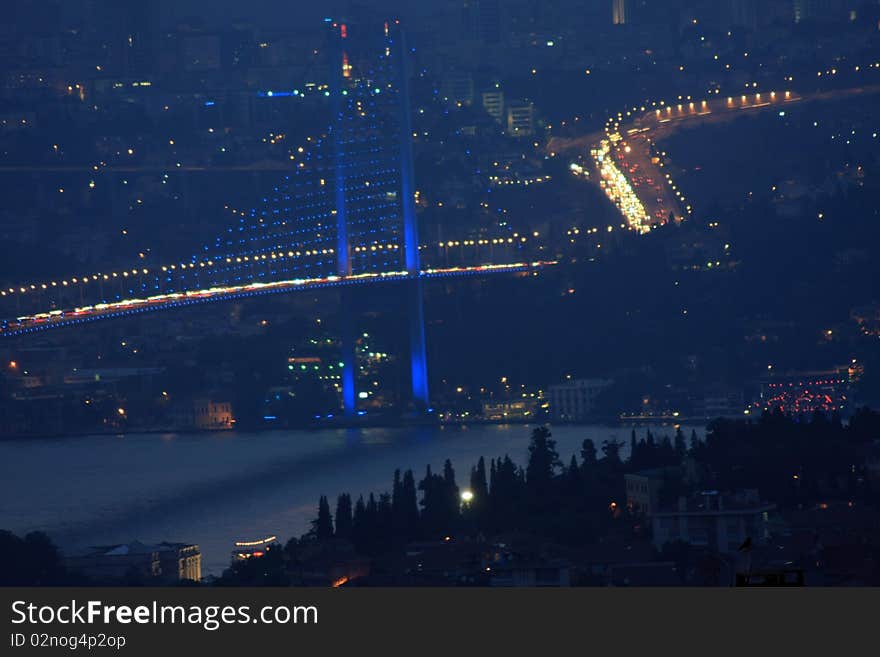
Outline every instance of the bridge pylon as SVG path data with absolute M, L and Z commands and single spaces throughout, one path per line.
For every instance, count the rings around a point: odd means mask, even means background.
M 404 32 L 400 31 L 397 35 L 397 46 L 398 58 L 396 70 L 399 90 L 399 129 L 402 209 L 403 213 L 405 261 L 407 272 L 418 275 L 421 270 L 419 249 L 418 222 L 415 203 L 415 189 L 408 79 L 406 68 L 406 44 Z M 411 390 L 413 402 L 417 411 L 424 412 L 429 408 L 428 366 L 427 362 L 422 284 L 418 277 L 409 283 L 408 312 L 410 327 L 410 350 Z
M 331 21 L 332 55 L 331 95 L 334 197 L 337 250 L 337 275 L 347 276 L 375 266 L 358 255 L 366 252 L 388 252 L 388 247 L 401 258 L 384 265 L 405 269 L 413 279 L 405 281 L 410 343 L 411 397 L 416 410 L 423 412 L 429 407 L 429 396 L 418 228 L 415 201 L 415 184 L 405 38 L 397 23 L 384 23 L 384 36 L 366 27 Z M 352 418 L 357 412 L 357 371 L 353 298 L 344 292 L 342 296 L 341 325 L 342 363 L 342 395 L 345 415 Z

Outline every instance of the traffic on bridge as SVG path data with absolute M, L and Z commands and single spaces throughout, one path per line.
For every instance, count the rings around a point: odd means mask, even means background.
M 307 278 L 270 282 L 256 282 L 242 285 L 219 287 L 171 293 L 78 307 L 68 310 L 55 310 L 0 320 L 0 337 L 12 337 L 64 326 L 71 326 L 101 319 L 117 318 L 152 311 L 190 306 L 196 304 L 273 294 L 342 286 L 361 285 L 383 282 L 504 273 L 528 272 L 558 264 L 554 261 L 536 261 L 459 267 L 433 268 L 423 270 L 417 275 L 404 271 L 359 273 L 347 276 L 331 276 L 316 278 Z
M 685 123 L 690 124 L 697 121 L 728 120 L 743 110 L 758 110 L 780 104 L 798 101 L 802 98 L 789 91 L 779 93 L 773 91 L 709 100 L 696 100 L 688 96 L 673 104 L 661 100 L 620 112 L 606 122 L 605 134 L 590 150 L 590 157 L 594 168 L 598 174 L 598 185 L 623 216 L 627 228 L 642 234 L 670 221 L 680 221 L 693 213 L 693 209 L 666 169 L 667 154 L 655 146 L 657 136 L 667 136 Z M 570 168 L 575 175 L 587 178 L 583 165 L 574 162 Z M 633 120 L 629 127 L 622 126 L 626 119 Z

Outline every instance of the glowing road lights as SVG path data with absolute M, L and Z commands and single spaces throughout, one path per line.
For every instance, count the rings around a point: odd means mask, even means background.
M 643 201 L 639 198 L 625 171 L 613 159 L 615 152 L 630 155 L 635 149 L 628 143 L 617 144 L 623 141 L 621 124 L 625 113 L 619 112 L 616 120 L 610 117 L 605 124 L 606 139 L 601 141 L 591 152 L 594 163 L 600 174 L 600 185 L 607 196 L 623 214 L 630 228 L 641 233 L 648 232 L 652 227 L 651 222 L 655 219 L 661 224 L 665 222 L 665 217 L 653 217 L 649 214 Z M 676 104 L 669 104 L 664 100 L 644 103 L 656 109 L 636 119 L 642 121 L 650 117 L 653 121 L 646 127 L 635 127 L 624 132 L 631 136 L 648 132 L 652 124 L 664 124 L 689 118 L 709 115 L 722 107 L 712 107 L 706 99 L 697 101 L 691 96 L 678 95 Z M 734 96 L 727 96 L 725 110 L 738 110 L 764 107 L 777 102 L 777 92 L 771 91 L 767 93 L 757 92 L 752 96 L 743 93 L 737 100 Z M 672 192 L 671 200 L 679 204 L 687 215 L 693 214 L 693 208 L 681 191 L 677 189 L 668 173 L 657 170 L 655 178 L 664 177 Z M 663 168 L 665 153 L 656 155 L 652 152 L 649 158 L 651 165 Z M 785 101 L 800 100 L 792 95 L 791 91 L 784 91 Z M 625 116 L 633 116 L 638 109 L 634 107 L 631 112 L 628 108 Z M 572 171 L 576 176 L 580 173 L 572 164 Z M 751 82 L 745 86 L 757 87 L 757 83 Z M 720 89 L 710 90 L 709 93 L 719 93 Z M 650 137 L 646 137 L 648 145 L 653 143 Z M 630 173 L 634 173 L 633 166 L 626 165 L 630 167 Z M 635 166 L 639 166 L 637 158 Z
M 111 303 L 104 303 L 67 310 L 19 317 L 13 320 L 7 320 L 0 324 L 0 336 L 19 335 L 45 329 L 75 324 L 96 319 L 124 316 L 139 312 L 191 305 L 197 303 L 247 297 L 305 289 L 385 281 L 404 280 L 416 277 L 434 278 L 489 274 L 495 273 L 533 271 L 556 264 L 556 261 L 527 262 L 425 269 L 415 275 L 404 271 L 396 271 L 316 278 L 254 283 L 156 295 L 146 298 L 133 298 Z M 79 279 L 70 279 L 75 283 Z
M 611 146 L 612 138 L 601 140 L 598 148 L 590 151 L 600 175 L 600 185 L 608 198 L 624 216 L 630 228 L 644 234 L 650 230 L 649 217 L 644 205 L 639 199 L 626 176 L 614 162 L 611 156 Z

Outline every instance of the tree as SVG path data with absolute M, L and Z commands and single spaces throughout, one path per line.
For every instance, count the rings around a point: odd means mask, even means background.
M 332 516 L 330 512 L 329 505 L 327 497 L 322 495 L 319 500 L 318 517 L 312 521 L 312 535 L 318 540 L 324 540 L 332 538 L 333 534 Z
M 597 463 L 597 451 L 593 440 L 588 438 L 583 440 L 582 444 L 581 453 L 582 466 L 585 468 L 591 467 Z
M 355 505 L 352 517 L 352 542 L 354 543 L 356 551 L 363 554 L 367 553 L 370 531 L 369 522 L 367 516 L 366 505 L 362 494 L 358 499 Z
M 30 532 L 23 539 L 8 531 L 0 531 L 0 586 L 57 586 L 67 584 L 72 580 L 63 567 L 58 550 L 49 537 L 41 532 Z
M 486 473 L 485 460 L 481 455 L 477 464 L 471 471 L 470 483 L 471 491 L 473 492 L 475 501 L 481 500 L 486 501 L 488 498 L 488 485 Z
M 470 491 L 473 497 L 462 510 L 462 514 L 466 519 L 465 528 L 472 533 L 483 530 L 486 526 L 490 504 L 489 493 L 489 483 L 487 479 L 485 460 L 481 455 L 476 466 L 471 469 L 470 478 Z
M 391 500 L 392 532 L 396 541 L 403 541 L 410 540 L 417 535 L 419 520 L 417 494 L 412 471 L 408 469 L 401 479 L 400 470 L 395 470 Z
M 495 473 L 490 490 L 490 526 L 496 530 L 513 530 L 522 528 L 522 503 L 525 485 L 522 471 L 518 469 L 509 457 L 505 456 L 504 458 L 495 460 Z
M 58 549 L 45 533 L 37 531 L 28 533 L 24 538 L 26 562 L 34 580 L 34 585 L 45 586 L 60 583 L 64 577 L 64 570 Z
M 456 482 L 455 472 L 450 460 L 448 458 L 444 464 L 443 484 L 441 488 L 442 491 L 444 532 L 451 532 L 455 529 L 460 512 L 461 499 L 460 494 L 460 490 Z
M 391 495 L 386 492 L 380 494 L 377 506 L 377 518 L 375 540 L 374 548 L 381 552 L 391 546 L 395 538 L 393 513 Z
M 402 535 L 404 531 L 405 520 L 403 516 L 403 494 L 400 468 L 394 471 L 391 499 L 393 531 L 395 535 Z
M 352 523 L 353 523 L 351 498 L 349 494 L 345 493 L 338 496 L 336 508 L 335 521 L 335 533 L 337 537 L 344 539 L 351 539 L 352 535 Z
M 412 470 L 408 470 L 404 473 L 402 485 L 402 514 L 405 539 L 411 539 L 417 536 L 419 529 L 419 515 L 417 493 L 414 477 Z
M 575 455 L 573 454 L 570 460 L 569 466 L 564 474 L 565 480 L 565 490 L 567 495 L 575 495 L 581 485 L 581 472 Z
M 419 482 L 418 488 L 422 491 L 422 500 L 421 498 L 422 511 L 421 515 L 422 529 L 426 536 L 432 536 L 436 531 L 439 524 L 438 513 L 439 500 L 437 498 L 437 489 L 436 480 L 429 463 L 426 467 L 425 477 Z
M 676 451 L 668 435 L 664 435 L 658 447 L 658 463 L 655 465 L 661 465 L 663 466 L 673 464 L 678 460 Z
M 686 456 L 687 448 L 684 435 L 680 427 L 677 427 L 674 439 L 674 446 L 675 454 L 679 462 Z
M 423 511 L 421 516 L 423 529 L 426 536 L 435 538 L 448 534 L 453 531 L 458 517 L 460 504 L 459 491 L 455 481 L 455 475 L 450 461 L 446 460 L 442 476 L 431 473 L 431 467 L 427 465 L 425 478 L 419 483 L 419 489 L 423 491 L 422 501 Z
M 620 454 L 620 447 L 624 444 L 612 439 L 610 440 L 603 441 L 602 448 L 604 457 L 608 464 L 618 465 L 621 463 Z
M 552 439 L 550 430 L 545 427 L 538 427 L 533 430 L 530 444 L 528 448 L 528 463 L 526 469 L 526 479 L 527 489 L 533 500 L 539 500 L 546 497 L 550 490 L 557 470 L 562 465 L 556 448 L 556 442 Z

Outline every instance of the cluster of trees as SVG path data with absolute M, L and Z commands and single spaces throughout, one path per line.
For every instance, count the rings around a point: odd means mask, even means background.
M 860 410 L 845 427 L 839 419 L 818 414 L 808 419 L 787 416 L 779 412 L 765 414 L 758 420 L 717 420 L 709 424 L 705 441 L 692 432 L 688 440 L 679 428 L 673 436 L 655 437 L 650 430 L 641 440 L 632 432 L 629 459 L 621 459 L 621 442 L 605 441 L 598 451 L 592 439 L 584 439 L 579 455 L 573 455 L 567 464 L 562 463 L 550 431 L 544 427 L 533 429 L 525 467 L 518 466 L 507 456 L 479 461 L 470 471 L 466 486 L 461 487 L 448 459 L 439 474 L 428 468 L 418 484 L 411 470 L 395 472 L 391 493 L 358 498 L 354 505 L 348 493 L 338 496 L 334 515 L 327 497 L 320 498 L 318 516 L 305 540 L 325 540 L 335 537 L 351 541 L 360 555 L 386 554 L 413 540 L 437 540 L 449 535 L 491 536 L 506 533 L 526 533 L 570 545 L 586 544 L 614 530 L 625 534 L 639 530 L 639 522 L 626 507 L 624 474 L 654 468 L 664 469 L 661 503 L 670 504 L 678 497 L 702 488 L 735 489 L 757 488 L 763 497 L 784 507 L 834 497 L 867 499 L 880 503 L 880 491 L 873 491 L 863 471 L 864 448 L 880 435 L 880 413 Z M 691 479 L 685 480 L 682 464 L 689 460 Z
M 863 469 L 870 445 L 880 437 L 880 413 L 864 409 L 856 412 L 846 426 L 838 415 L 827 416 L 818 412 L 809 418 L 788 416 L 779 411 L 764 414 L 756 423 L 718 419 L 709 424 L 706 441 L 695 444 L 690 451 L 691 456 L 712 472 L 712 484 L 721 489 L 757 488 L 765 498 L 782 505 L 795 505 L 837 499 L 849 500 L 858 499 L 880 506 L 880 494 Z
M 0 586 L 61 586 L 81 583 L 80 578 L 66 571 L 62 563 L 58 549 L 44 532 L 32 532 L 20 537 L 8 531 L 0 530 Z
M 678 427 L 672 439 L 667 434 L 657 440 L 649 428 L 644 439 L 638 441 L 634 429 L 631 434 L 630 455 L 627 464 L 630 470 L 638 470 L 665 467 L 681 464 L 682 460 L 688 455 L 688 446 L 684 434 Z M 690 446 L 693 447 L 699 443 L 695 430 L 692 430 L 690 438 Z
M 441 473 L 435 474 L 428 465 L 424 478 L 417 485 L 412 471 L 395 470 L 391 493 L 383 493 L 377 496 L 371 493 L 366 499 L 361 495 L 353 505 L 350 494 L 340 494 L 336 501 L 335 514 L 331 514 L 329 501 L 325 496 L 320 497 L 317 517 L 308 536 L 321 541 L 334 537 L 352 541 L 359 553 L 376 554 L 419 538 L 448 534 L 457 526 L 460 514 L 461 494 L 451 462 L 447 460 Z
M 595 444 L 589 438 L 583 441 L 580 460 L 575 455 L 566 466 L 562 463 L 549 429 L 542 427 L 533 430 L 526 467 L 519 467 L 507 456 L 486 461 L 482 456 L 470 471 L 467 486 L 460 486 L 453 465 L 447 459 L 441 472 L 434 473 L 429 465 L 418 484 L 412 471 L 395 471 L 391 493 L 359 497 L 354 504 L 348 493 L 338 496 L 334 514 L 326 496 L 319 499 L 318 514 L 304 540 L 325 540 L 335 538 L 350 540 L 359 554 L 374 555 L 389 553 L 414 540 L 438 540 L 451 535 L 492 535 L 504 532 L 532 532 L 567 542 L 586 541 L 611 524 L 620 522 L 625 500 L 623 476 L 626 467 L 619 457 L 621 443 L 607 441 L 602 446 L 603 458 L 599 458 Z

